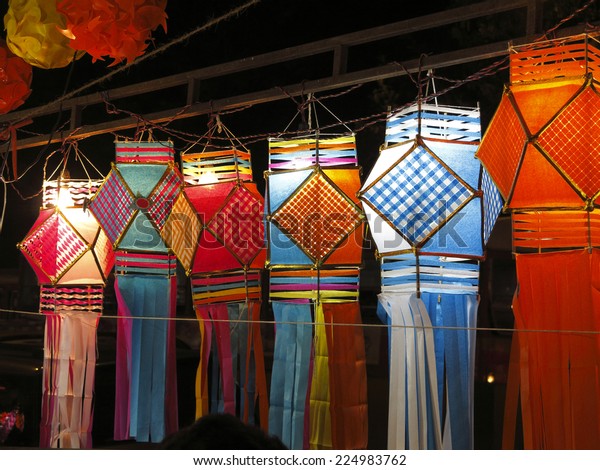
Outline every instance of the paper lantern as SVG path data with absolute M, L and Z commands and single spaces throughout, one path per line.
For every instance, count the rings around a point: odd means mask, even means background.
M 270 297 L 276 324 L 274 359 L 272 373 L 269 418 L 269 431 L 279 436 L 290 449 L 355 449 L 366 448 L 368 438 L 365 355 L 358 296 L 364 225 L 364 214 L 356 194 L 360 186 L 360 168 L 357 163 L 354 135 L 322 135 L 312 132 L 298 139 L 273 139 L 269 141 L 269 170 L 265 173 L 267 188 L 266 222 L 268 247 L 267 266 L 271 272 Z
M 69 64 L 82 54 L 69 46 L 69 40 L 60 32 L 65 26 L 64 18 L 56 9 L 56 0 L 9 0 L 8 9 L 4 17 L 4 24 L 6 31 L 6 41 L 9 48 L 14 54 L 20 57 L 33 66 L 46 69 L 61 68 Z
M 175 351 L 175 327 L 170 320 L 176 315 L 176 258 L 161 235 L 181 190 L 183 178 L 174 163 L 174 150 L 171 142 L 146 142 L 120 141 L 115 143 L 116 159 L 110 172 L 88 207 L 104 229 L 116 252 L 115 273 L 115 291 L 118 303 L 118 313 L 116 374 L 115 421 L 114 436 L 116 440 L 134 439 L 140 442 L 159 442 L 178 427 Z
M 33 227 L 18 246 L 36 273 L 40 287 L 40 312 L 46 316 L 40 436 L 40 447 L 91 448 L 94 378 L 96 359 L 96 330 L 103 306 L 103 289 L 114 262 L 114 253 L 106 235 L 92 215 L 85 208 L 86 202 L 100 186 L 101 180 L 77 180 L 61 179 L 45 181 L 43 206 Z
M 220 148 L 209 147 L 208 142 L 200 152 L 193 152 L 192 147 L 182 154 L 182 170 L 186 184 L 181 201 L 182 210 L 169 226 L 174 227 L 168 239 L 191 279 L 192 296 L 201 332 L 201 349 L 196 388 L 196 418 L 212 413 L 221 412 L 237 415 L 245 422 L 254 423 L 256 404 L 258 408 L 259 425 L 266 430 L 268 423 L 268 405 L 264 357 L 260 328 L 262 271 L 265 257 L 263 211 L 263 198 L 252 179 L 251 155 L 218 119 L 218 124 L 209 131 L 211 135 L 217 127 L 227 134 L 227 145 Z M 183 235 L 189 238 L 183 242 Z M 210 381 L 212 389 L 207 389 Z
M 485 245 L 502 206 L 502 200 L 487 174 L 474 157 L 480 134 L 479 109 L 443 106 L 420 103 L 389 117 L 386 126 L 386 144 L 359 193 L 381 264 L 382 287 L 379 297 L 378 313 L 383 322 L 389 325 L 390 391 L 388 426 L 388 447 L 416 449 L 440 448 L 473 449 L 473 426 L 474 360 L 479 261 L 483 257 Z
M 16 56 L 9 50 L 4 41 L 0 41 L 0 114 L 5 114 L 21 106 L 31 93 L 32 67 L 21 58 Z
M 567 332 L 597 330 L 599 319 L 594 303 L 595 295 L 598 237 L 598 203 L 600 166 L 599 159 L 598 120 L 600 105 L 597 88 L 599 48 L 597 35 L 581 35 L 510 48 L 510 79 L 477 154 L 506 199 L 505 209 L 511 213 L 513 222 L 513 249 L 515 253 L 518 287 L 512 303 L 517 331 L 514 336 L 511 362 L 514 372 L 508 382 L 503 446 L 513 448 L 518 403 L 520 399 L 524 446 L 529 449 L 550 449 L 597 448 L 600 444 L 600 383 L 592 378 L 600 360 L 600 345 L 593 336 Z M 550 330 L 562 333 L 537 333 L 528 330 Z
M 123 2 L 112 0 L 60 0 L 56 2 L 56 9 L 66 17 L 66 23 L 64 33 L 70 40 L 70 46 L 74 49 L 87 52 L 92 56 L 93 61 L 109 58 L 113 59 L 112 65 L 125 61 L 130 62 L 144 53 L 152 37 L 152 32 L 160 25 L 166 33 L 166 0 L 142 0 Z

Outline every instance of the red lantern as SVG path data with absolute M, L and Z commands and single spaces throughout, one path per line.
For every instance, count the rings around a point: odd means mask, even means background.
M 62 32 L 71 39 L 70 44 L 73 49 L 85 51 L 91 55 L 94 61 L 109 57 L 114 60 L 113 65 L 125 61 L 130 62 L 145 52 L 153 31 L 160 25 L 166 32 L 166 0 L 130 0 L 126 1 L 104 0 L 58 0 L 56 9 L 66 17 L 66 30 Z
M 4 41 L 0 40 L 0 114 L 5 114 L 17 108 L 22 105 L 31 93 L 32 70 L 32 66 L 11 52 Z

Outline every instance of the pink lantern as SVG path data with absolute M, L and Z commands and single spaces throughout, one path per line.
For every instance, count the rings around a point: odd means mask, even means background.
M 36 273 L 40 287 L 40 310 L 46 317 L 40 447 L 91 448 L 94 377 L 96 358 L 96 328 L 102 311 L 104 286 L 114 262 L 114 254 L 110 241 L 91 213 L 85 209 L 88 200 L 100 186 L 102 180 L 75 180 L 59 178 L 55 180 L 44 181 L 44 199 L 39 215 L 33 226 L 18 247 Z

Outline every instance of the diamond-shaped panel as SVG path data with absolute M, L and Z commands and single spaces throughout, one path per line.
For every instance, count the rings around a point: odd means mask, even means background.
M 183 183 L 180 173 L 171 167 L 153 191 L 150 197 L 151 202 L 147 212 L 149 217 L 156 225 L 160 231 L 161 231 L 172 209 L 174 201 L 178 194 Z
M 208 225 L 231 252 L 245 265 L 252 261 L 263 247 L 264 243 L 263 204 L 248 191 L 240 185 L 232 194 L 224 206 L 215 216 Z
M 483 170 L 481 188 L 483 192 L 484 215 L 483 226 L 483 231 L 484 243 L 487 243 L 491 234 L 492 230 L 501 211 L 503 206 L 503 202 L 499 192 L 491 180 L 489 173 L 485 170 Z
M 317 173 L 308 180 L 295 195 L 285 202 L 273 216 L 272 220 L 296 243 L 315 260 L 323 259 L 353 230 L 361 220 L 361 212 L 333 186 L 327 180 L 321 173 Z
M 566 106 L 553 122 L 539 135 L 538 142 L 563 171 L 584 193 L 588 197 L 592 197 L 600 188 L 600 164 L 597 157 L 600 151 L 600 98 L 592 88 L 588 87 L 567 106 Z
M 164 226 L 161 234 L 166 243 L 173 251 L 180 261 L 186 272 L 190 269 L 191 265 L 198 241 L 201 228 L 201 224 L 192 205 L 185 196 L 182 191 L 175 201 L 170 214 Z
M 489 172 L 492 179 L 496 184 L 505 200 L 508 198 L 526 140 L 526 134 L 514 109 L 507 95 L 505 94 L 488 128 L 480 146 L 476 153 L 478 157 Z
M 118 239 L 127 226 L 135 211 L 134 203 L 134 199 L 128 190 L 125 184 L 117 172 L 111 170 L 104 183 L 95 195 L 90 204 L 89 209 L 95 216 L 99 223 L 106 233 L 110 241 L 114 244 Z
M 364 197 L 413 244 L 418 245 L 443 223 L 472 196 L 472 192 L 447 170 L 440 162 L 421 147 L 417 148 L 386 173 L 364 193 Z
M 64 219 L 59 212 L 56 212 L 34 231 L 29 236 L 21 245 L 21 249 L 30 256 L 33 262 L 37 264 L 53 281 L 62 276 L 82 254 L 86 252 L 88 248 L 86 243 L 78 235 Z

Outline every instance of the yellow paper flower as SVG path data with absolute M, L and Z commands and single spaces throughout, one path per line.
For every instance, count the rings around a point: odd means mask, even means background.
M 56 0 L 9 0 L 7 12 L 4 17 L 7 45 L 12 52 L 33 66 L 47 69 L 64 67 L 83 54 L 82 52 L 77 53 L 69 44 L 69 39 L 60 31 L 65 29 L 65 17 L 56 11 Z

